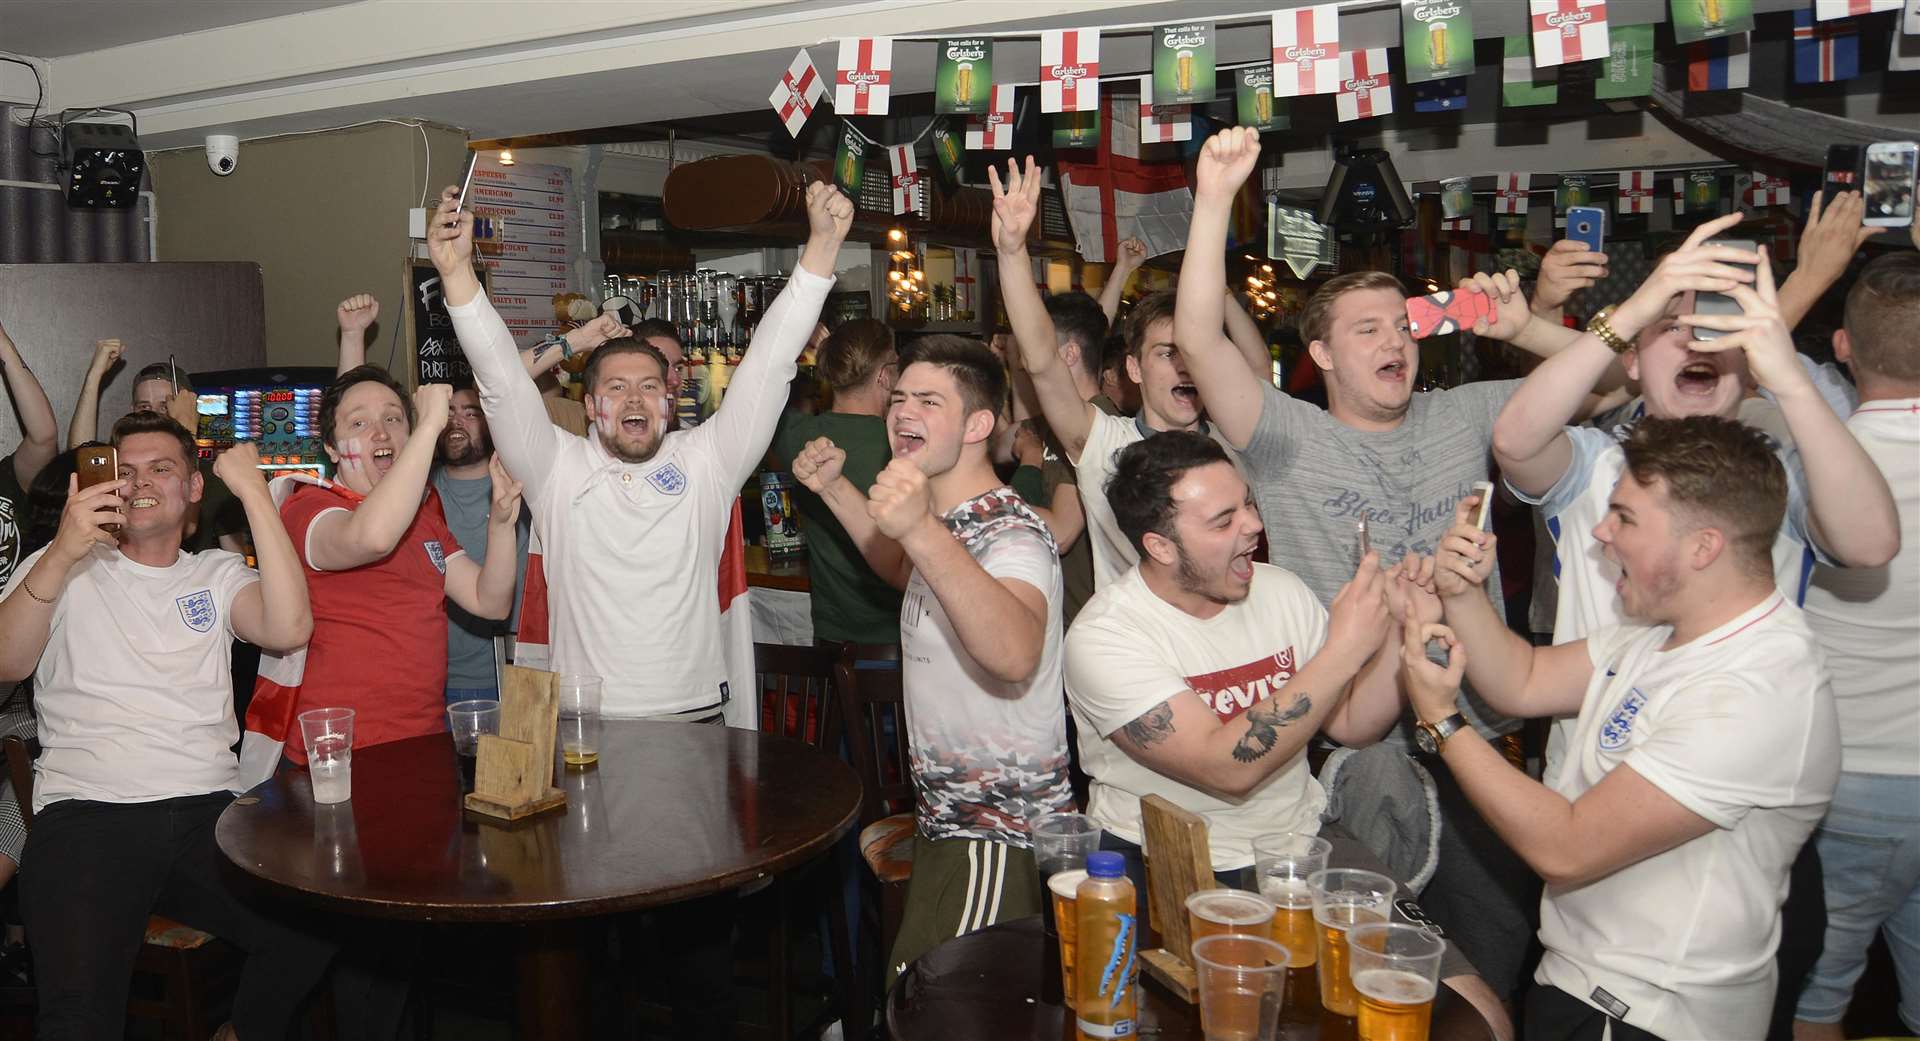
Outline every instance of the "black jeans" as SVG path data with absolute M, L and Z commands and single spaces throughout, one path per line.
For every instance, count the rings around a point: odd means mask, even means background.
M 1599 1041 L 1606 1036 L 1610 1021 L 1612 1041 L 1662 1041 L 1658 1036 L 1617 1019 L 1551 985 L 1537 984 L 1528 991 L 1524 1005 L 1523 1023 L 1519 1036 L 1530 1041 Z
M 262 1041 L 285 1036 L 304 998 L 322 976 L 333 951 L 328 945 L 276 923 L 243 904 L 224 884 L 214 837 L 215 822 L 232 797 L 223 792 L 145 803 L 125 804 L 72 800 L 58 801 L 37 814 L 28 837 L 20 878 L 23 919 L 31 941 L 38 994 L 37 1035 L 43 1041 L 115 1038 L 123 1036 L 130 979 L 150 914 L 158 914 L 213 934 L 248 954 L 231 1016 L 239 1037 Z

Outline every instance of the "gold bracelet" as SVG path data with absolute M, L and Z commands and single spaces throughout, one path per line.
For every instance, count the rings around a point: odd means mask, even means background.
M 56 600 L 43 598 L 33 591 L 27 581 L 23 576 L 20 586 L 32 599 L 42 604 L 51 606 L 56 604 Z
M 1608 321 L 1615 308 L 1607 307 L 1595 313 L 1587 322 L 1587 331 L 1594 335 L 1616 355 L 1623 353 L 1633 345 L 1629 342 L 1623 339 L 1614 331 Z

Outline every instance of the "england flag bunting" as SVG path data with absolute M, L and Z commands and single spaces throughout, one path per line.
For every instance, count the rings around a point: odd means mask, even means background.
M 791 135 L 796 137 L 825 94 L 825 85 L 815 68 L 806 50 L 802 49 L 797 54 L 770 96 L 769 102 Z
M 1793 11 L 1794 25 L 1792 39 L 1794 62 L 1794 81 L 1798 83 L 1827 83 L 1852 79 L 1859 74 L 1859 40 L 1855 23 L 1847 21 L 1819 24 L 1815 23 L 1809 10 Z
M 1547 67 L 1607 57 L 1610 45 L 1606 0 L 1529 0 L 1534 63 L 1535 67 Z
M 1748 88 L 1750 79 L 1749 64 L 1750 31 L 1699 41 L 1688 45 L 1688 91 L 1693 92 Z
M 1341 76 L 1341 54 L 1338 29 L 1338 5 L 1329 3 L 1277 12 L 1272 15 L 1272 40 L 1273 94 L 1275 98 L 1338 92 Z
M 983 116 L 968 117 L 964 145 L 971 150 L 1012 150 L 1013 144 L 1015 86 L 995 84 L 992 89 L 989 111 Z
M 1686 177 L 1684 173 L 1676 176 L 1671 184 L 1673 212 L 1676 216 L 1686 214 Z
M 1455 218 L 1443 218 L 1441 222 L 1441 230 L 1450 231 L 1471 231 L 1472 219 L 1469 215 Z
M 1382 116 L 1393 112 L 1391 81 L 1386 48 L 1370 48 L 1365 50 L 1344 52 L 1341 56 L 1341 82 L 1336 104 L 1339 121 L 1347 121 Z
M 1041 89 L 1042 113 L 1094 111 L 1098 103 L 1100 31 L 1096 28 L 1042 31 L 1039 81 Z
M 1191 104 L 1161 106 L 1157 114 L 1152 100 L 1152 75 L 1139 77 L 1141 95 L 1139 103 L 1140 139 L 1141 143 L 1164 143 L 1192 140 Z
M 887 151 L 889 159 L 892 213 L 898 215 L 915 210 L 918 202 L 920 177 L 917 171 L 917 165 L 911 144 L 888 146 Z
M 1618 173 L 1618 188 L 1616 194 L 1616 212 L 1623 214 L 1647 214 L 1652 212 L 1652 201 L 1654 189 L 1654 175 L 1652 170 L 1623 170 Z
M 1901 9 L 1902 0 L 1814 0 L 1814 11 L 1816 19 L 1822 21 Z
M 853 38 L 840 41 L 834 101 L 834 106 L 840 115 L 886 115 L 889 109 L 893 40 L 889 38 Z
M 1514 215 L 1528 213 L 1529 193 L 1531 173 L 1506 173 L 1496 175 L 1495 197 L 1493 212 L 1497 214 Z
M 1748 193 L 1748 203 L 1755 207 L 1762 207 L 1791 204 L 1789 181 L 1783 177 L 1777 177 L 1754 171 L 1752 175 L 1752 183 Z

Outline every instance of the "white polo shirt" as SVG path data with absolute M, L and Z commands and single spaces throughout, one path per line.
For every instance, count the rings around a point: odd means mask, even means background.
M 1774 959 L 1791 864 L 1830 802 L 1838 778 L 1840 757 L 1837 717 L 1820 650 L 1800 611 L 1778 591 L 1728 623 L 1678 648 L 1662 652 L 1670 627 L 1618 626 L 1597 632 L 1586 641 L 1595 672 L 1574 726 L 1570 755 L 1552 788 L 1571 801 L 1579 798 L 1615 768 L 1628 766 L 1716 830 L 1584 885 L 1548 888 L 1542 897 L 1540 938 L 1546 951 L 1535 978 L 1661 1037 L 1737 1041 L 1765 1036 L 1777 979 Z
M 232 789 L 238 781 L 238 761 L 232 747 L 239 738 L 231 683 L 232 603 L 235 596 L 260 578 L 237 554 L 220 550 L 179 554 L 172 566 L 161 568 L 136 563 L 117 550 L 97 545 L 73 569 L 53 609 L 48 642 L 35 669 L 34 707 L 43 752 L 35 762 L 34 811 L 67 798 L 134 804 Z M 44 553 L 44 548 L 20 563 L 0 599 L 28 595 L 18 588 Z
M 1111 734 L 1172 697 L 1200 697 L 1225 724 L 1278 692 L 1325 642 L 1329 615 L 1302 580 L 1282 568 L 1256 563 L 1248 597 L 1209 619 L 1198 619 L 1159 598 L 1134 566 L 1089 600 L 1067 636 L 1066 676 L 1069 704 L 1075 716 L 1083 765 L 1092 779 L 1088 813 L 1107 831 L 1137 844 L 1143 843 L 1139 800 L 1155 794 L 1206 819 L 1214 870 L 1236 870 L 1252 864 L 1252 838 L 1274 832 L 1316 833 L 1327 795 L 1309 770 L 1304 749 L 1243 797 L 1229 799 L 1188 785 L 1139 763 L 1111 740 Z

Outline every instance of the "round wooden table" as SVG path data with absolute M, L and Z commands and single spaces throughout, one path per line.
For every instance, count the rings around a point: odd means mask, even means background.
M 1075 1036 L 1073 1013 L 1061 1004 L 1059 955 L 1054 941 L 1044 936 L 1039 916 L 1030 916 L 943 942 L 907 967 L 887 997 L 886 1020 L 893 1041 L 973 1041 L 984 1037 L 1006 1041 L 1071 1041 Z M 1198 1006 L 1186 1004 L 1142 971 L 1138 1035 L 1151 1041 L 1203 1041 Z M 1311 1007 L 1286 1007 L 1281 1012 L 1278 1037 L 1284 1041 L 1355 1041 L 1356 1020 L 1324 1013 L 1314 992 Z M 1442 985 L 1436 997 L 1430 1034 L 1434 1041 L 1492 1041 L 1490 1026 L 1472 1005 Z
M 306 769 L 289 766 L 230 805 L 217 823 L 216 840 L 230 862 L 280 895 L 329 910 L 372 917 L 431 922 L 527 923 L 521 947 L 521 1036 L 585 1036 L 577 1017 L 583 1009 L 580 918 L 636 910 L 726 891 L 800 865 L 828 850 L 855 822 L 862 791 L 856 774 L 838 758 L 794 740 L 726 727 L 630 720 L 606 720 L 598 765 L 561 771 L 557 783 L 568 795 L 565 808 L 512 823 L 464 811 L 458 761 L 447 733 L 355 749 L 350 802 L 316 806 Z

